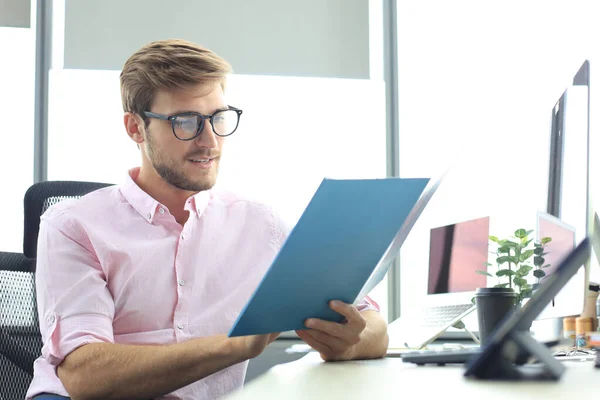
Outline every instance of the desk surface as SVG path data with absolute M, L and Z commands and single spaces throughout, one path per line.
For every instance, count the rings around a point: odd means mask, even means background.
M 460 365 L 434 366 L 418 366 L 404 362 L 399 358 L 389 358 L 378 360 L 339 362 L 322 362 L 318 354 L 313 352 L 296 361 L 275 366 L 266 373 L 247 385 L 242 390 L 232 394 L 228 399 L 258 399 L 262 400 L 270 398 L 295 399 L 399 399 L 400 393 L 413 394 L 420 390 L 430 398 L 440 399 L 445 398 L 500 400 L 512 400 L 538 398 L 555 398 L 574 399 L 592 395 L 598 391 L 597 383 L 600 378 L 600 369 L 595 369 L 592 361 L 564 361 L 567 369 L 559 382 L 500 382 L 471 380 L 463 377 L 464 367 Z

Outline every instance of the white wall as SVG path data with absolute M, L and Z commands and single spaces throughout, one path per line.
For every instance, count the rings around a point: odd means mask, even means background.
M 272 204 L 291 225 L 296 222 L 324 177 L 341 178 L 380 178 L 386 175 L 384 86 L 382 82 L 367 80 L 280 77 L 233 75 L 228 83 L 227 94 L 228 103 L 244 110 L 238 130 L 226 140 L 218 185 L 225 187 Z M 118 71 L 53 70 L 50 77 L 51 86 L 49 115 L 48 180 L 83 180 L 117 183 L 124 181 L 128 169 L 141 164 L 139 151 L 127 135 L 122 124 Z M 382 315 L 387 315 L 387 292 L 384 280 L 372 295 L 382 307 Z
M 159 0 L 66 0 L 64 60 L 65 68 L 120 70 L 127 57 L 148 41 L 175 37 L 187 39 L 204 45 L 231 62 L 237 74 L 246 74 L 354 78 L 369 78 L 369 0 L 306 0 L 300 1 L 254 0 L 250 1 L 236 0 L 171 0 L 167 2 Z
M 31 0 L 0 0 L 0 27 L 5 27 L 28 28 L 31 26 L 30 20 L 31 8 Z

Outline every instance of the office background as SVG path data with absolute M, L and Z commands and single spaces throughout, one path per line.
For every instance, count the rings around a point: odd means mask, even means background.
M 414 296 L 427 290 L 427 243 L 421 239 L 433 226 L 492 214 L 491 232 L 504 236 L 518 227 L 534 227 L 536 209 L 545 209 L 551 108 L 583 60 L 590 58 L 594 82 L 599 49 L 600 25 L 591 1 L 470 1 L 317 0 L 291 1 L 263 0 L 186 1 L 0 0 L 0 111 L 1 121 L 0 170 L 2 174 L 0 249 L 5 252 L 22 250 L 22 196 L 31 184 L 40 180 L 82 180 L 121 183 L 128 169 L 139 164 L 139 152 L 123 130 L 118 78 L 120 68 L 130 54 L 150 40 L 178 37 L 202 43 L 232 62 L 235 72 L 228 86 L 229 103 L 245 110 L 240 130 L 228 140 L 219 183 L 270 202 L 293 224 L 323 177 L 433 176 L 452 163 L 455 167 L 415 228 L 389 276 L 373 293 L 388 320 L 396 319 Z M 595 102 L 592 96 L 592 131 L 595 135 Z

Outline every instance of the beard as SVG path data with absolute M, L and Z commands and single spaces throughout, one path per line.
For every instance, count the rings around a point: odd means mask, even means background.
M 185 191 L 198 192 L 211 189 L 216 184 L 216 175 L 218 172 L 218 163 L 220 156 L 213 161 L 216 172 L 213 176 L 212 170 L 207 170 L 205 176 L 199 180 L 192 180 L 184 173 L 182 169 L 177 167 L 175 161 L 156 151 L 153 140 L 149 131 L 146 137 L 146 146 L 148 158 L 153 167 L 162 178 L 165 181 L 172 186 Z

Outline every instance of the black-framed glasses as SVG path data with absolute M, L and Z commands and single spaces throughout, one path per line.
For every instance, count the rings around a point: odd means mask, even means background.
M 195 139 L 202 132 L 206 120 L 209 120 L 213 131 L 217 136 L 224 137 L 228 136 L 234 133 L 238 126 L 242 110 L 232 106 L 228 106 L 228 109 L 218 110 L 211 115 L 205 115 L 195 112 L 184 112 L 168 116 L 146 111 L 143 112 L 146 117 L 170 121 L 174 135 L 178 139 L 184 141 Z

